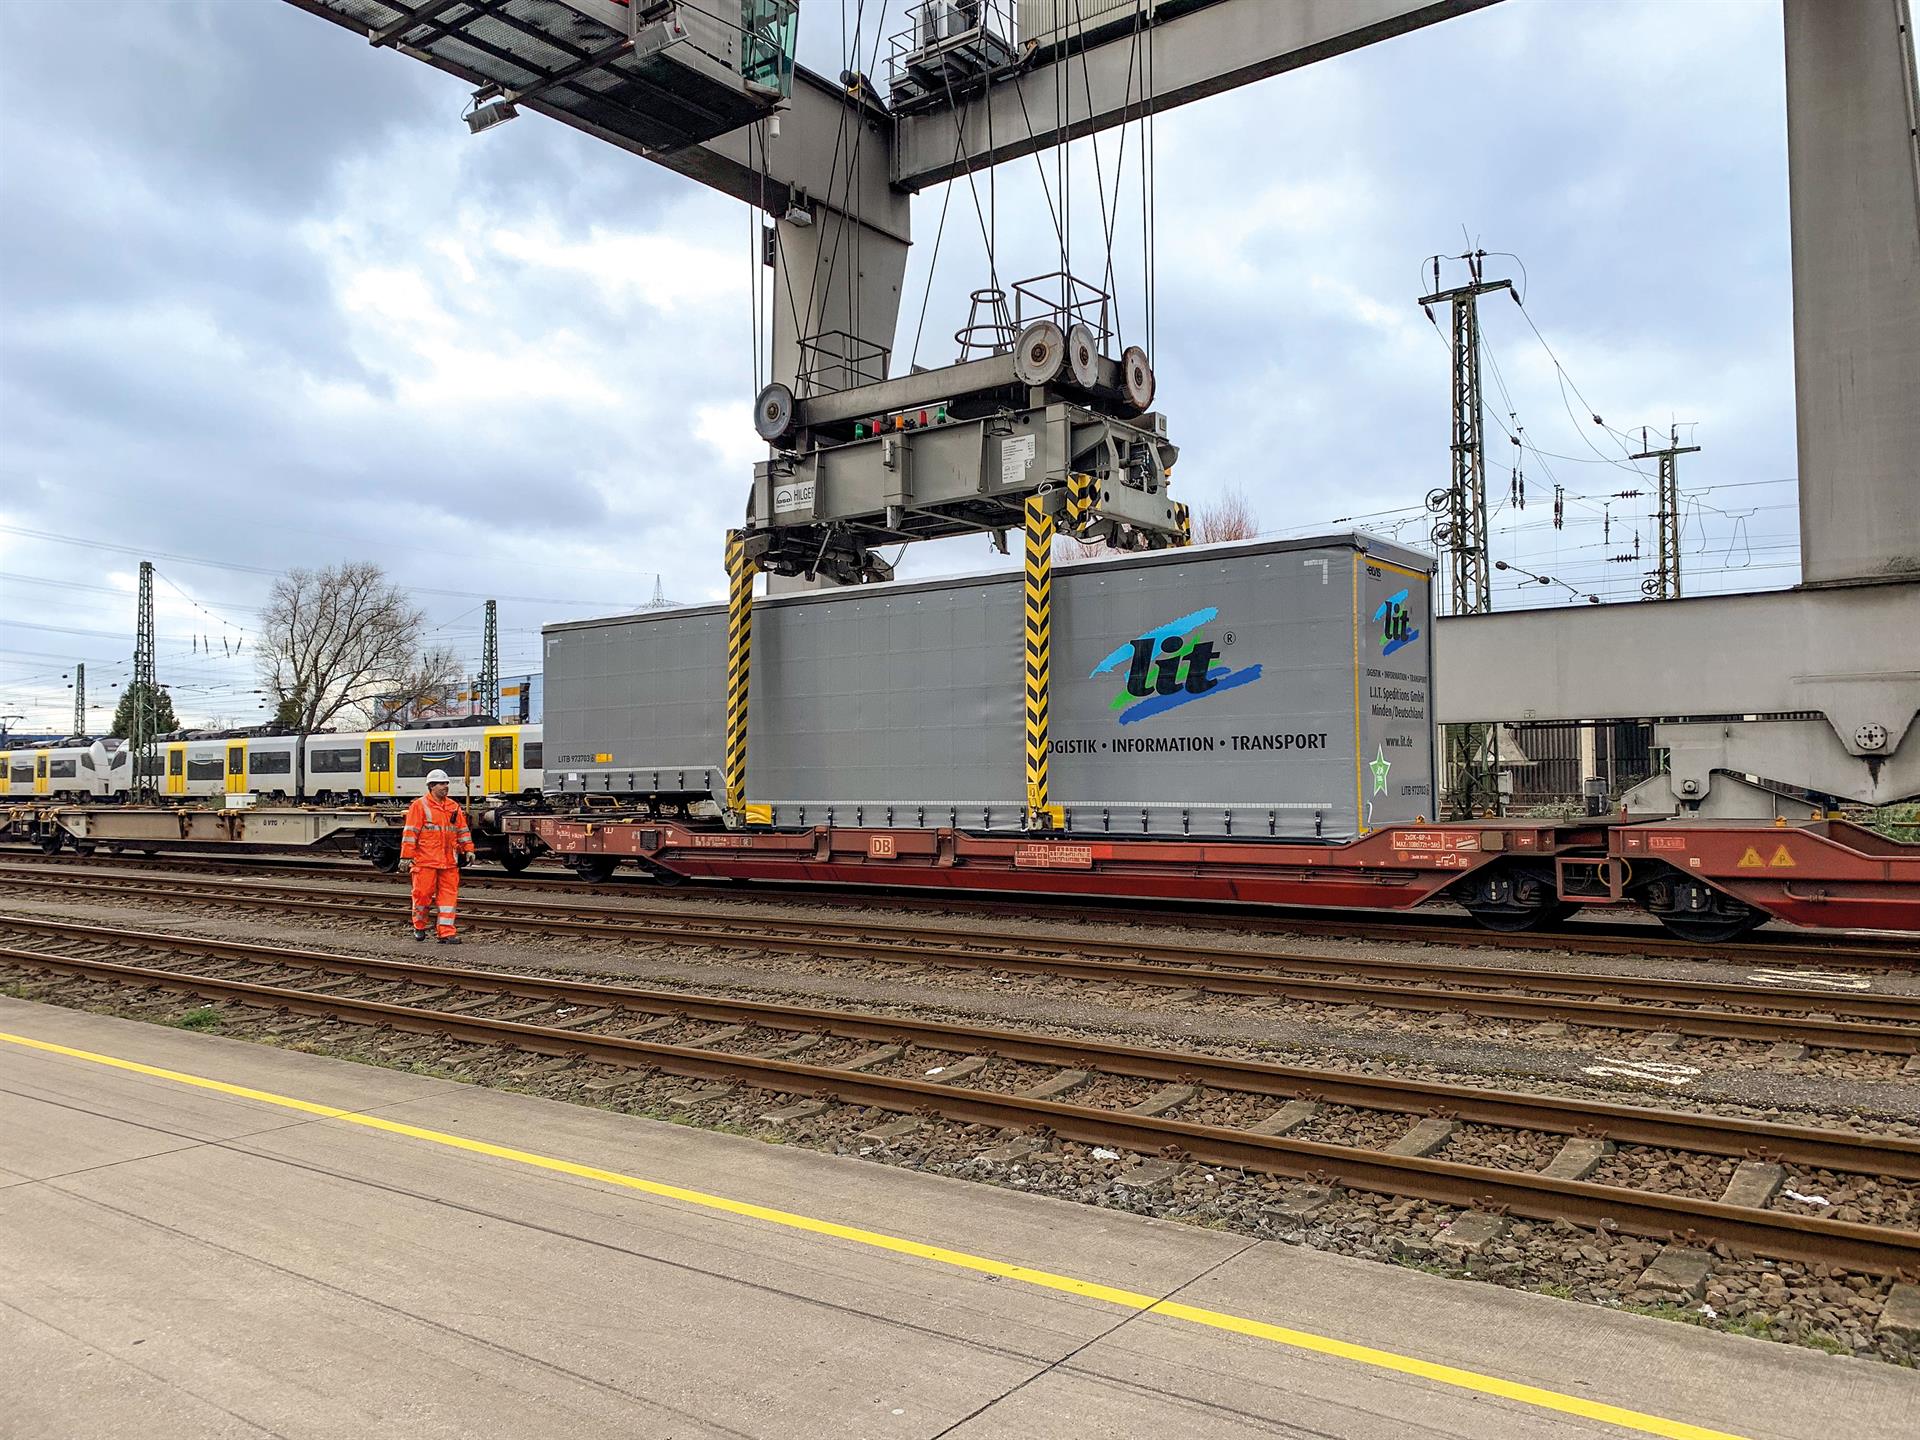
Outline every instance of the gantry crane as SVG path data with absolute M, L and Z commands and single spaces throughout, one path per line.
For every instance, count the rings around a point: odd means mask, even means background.
M 478 132 L 528 109 L 556 118 L 760 208 L 772 231 L 771 377 L 753 412 L 770 454 L 755 470 L 745 524 L 729 538 L 739 684 L 729 686 L 729 807 L 742 808 L 752 573 L 760 569 L 856 582 L 886 578 L 881 544 L 933 535 L 1024 530 L 1051 524 L 1129 547 L 1181 543 L 1186 517 L 1166 488 L 1175 449 L 1153 403 L 1151 356 L 1110 353 L 1066 274 L 1053 301 L 1004 324 L 985 354 L 940 369 L 895 376 L 891 362 L 916 191 L 1476 10 L 1495 0 L 1346 0 L 1338 5 L 1226 0 L 923 0 L 889 47 L 886 97 L 858 67 L 830 80 L 793 63 L 799 5 L 789 0 L 289 0 L 294 4 L 475 85 L 467 123 Z M 1437 626 L 1436 703 L 1441 722 L 1655 718 L 1673 766 L 1634 798 L 1636 806 L 1735 817 L 1778 813 L 1777 785 L 1878 804 L 1920 793 L 1920 165 L 1909 0 L 1784 0 L 1803 584 L 1789 593 L 1451 617 Z M 1046 824 L 1044 746 L 1039 776 L 1029 773 L 1029 816 Z

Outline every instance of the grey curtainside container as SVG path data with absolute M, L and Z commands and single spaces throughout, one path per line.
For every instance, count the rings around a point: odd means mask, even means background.
M 1349 534 L 1291 541 L 1239 542 L 1056 565 L 1053 592 L 1050 791 L 1074 833 L 1343 839 L 1435 813 L 1429 558 L 1370 536 Z M 770 597 L 754 604 L 747 800 L 773 806 L 775 823 L 1017 830 L 1024 810 L 1023 588 L 1020 574 L 1000 572 Z M 627 795 L 722 791 L 726 608 L 715 604 L 545 627 L 545 776 L 549 792 Z

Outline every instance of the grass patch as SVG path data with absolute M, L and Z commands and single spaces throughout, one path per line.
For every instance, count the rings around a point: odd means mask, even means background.
M 1869 812 L 1865 819 L 1868 827 L 1889 838 L 1905 843 L 1920 843 L 1920 805 L 1905 804 L 1881 807 Z
M 1534 1287 L 1536 1293 L 1564 1300 L 1572 1300 L 1574 1293 L 1571 1286 L 1563 1283 L 1550 1283 L 1541 1284 Z
M 211 1031 L 219 1029 L 225 1024 L 225 1018 L 218 1008 L 213 1006 L 201 1006 L 187 1012 L 172 1023 L 179 1028 L 196 1031 Z
M 1798 1335 L 1776 1327 L 1765 1314 L 1756 1314 L 1738 1317 L 1726 1316 L 1710 1317 L 1702 1313 L 1698 1307 L 1661 1304 L 1629 1304 L 1619 1307 L 1627 1312 L 1711 1329 L 1755 1339 L 1802 1346 L 1833 1355 L 1851 1355 L 1852 1348 L 1824 1331 L 1810 1330 Z

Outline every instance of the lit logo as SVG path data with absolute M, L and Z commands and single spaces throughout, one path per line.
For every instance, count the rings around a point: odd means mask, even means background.
M 1420 637 L 1420 632 L 1411 626 L 1411 615 L 1405 604 L 1410 592 L 1404 588 L 1381 603 L 1375 610 L 1373 619 L 1381 623 L 1382 656 L 1389 655 Z
M 1255 664 L 1235 670 L 1217 659 L 1216 643 L 1199 632 L 1219 616 L 1216 608 L 1206 608 L 1157 626 L 1115 649 L 1094 668 L 1089 678 L 1118 673 L 1124 677 L 1123 687 L 1109 703 L 1124 726 L 1208 696 L 1261 680 L 1263 666 Z M 1231 632 L 1222 639 L 1231 644 Z

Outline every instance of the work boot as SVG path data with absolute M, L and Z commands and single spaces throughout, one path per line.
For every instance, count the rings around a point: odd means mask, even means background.
M 456 935 L 448 935 L 439 938 L 439 943 L 443 945 L 456 945 L 461 943 L 460 937 Z
M 428 931 L 423 928 L 417 928 L 413 930 L 413 938 L 418 943 L 424 943 L 428 937 Z

